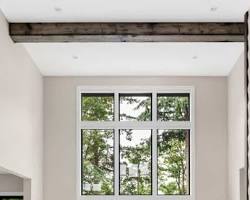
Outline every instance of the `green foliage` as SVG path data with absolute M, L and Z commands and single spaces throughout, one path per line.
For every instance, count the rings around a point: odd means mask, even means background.
M 190 116 L 189 111 L 190 110 L 189 106 L 189 97 L 187 96 L 167 96 L 159 95 L 158 98 L 158 119 L 162 121 L 188 121 Z
M 189 131 L 187 130 L 166 130 L 162 131 L 159 131 L 158 138 L 158 174 L 159 192 L 165 194 L 177 194 L 181 195 L 184 194 L 188 194 L 188 170 L 189 162 L 188 164 L 189 151 L 187 143 L 188 143 Z
M 114 103 L 113 102 L 114 97 L 112 96 L 104 95 L 100 96 L 87 95 L 83 96 L 82 97 L 82 117 L 81 115 L 82 121 L 111 121 L 114 119 L 113 106 Z
M 178 194 L 180 195 L 189 193 L 189 130 L 159 130 L 158 137 L 158 194 Z M 83 194 L 95 195 L 102 194 L 113 194 L 113 183 L 114 177 L 113 173 L 114 167 L 113 142 L 113 130 L 82 130 L 82 184 L 86 183 L 91 185 L 101 183 L 101 191 L 94 191 L 92 187 L 90 191 L 83 188 Z M 138 165 L 138 177 L 130 177 L 127 170 L 126 176 L 120 176 L 120 194 L 151 194 L 151 137 L 149 138 L 142 138 L 140 143 L 136 145 L 125 145 L 121 144 L 120 154 L 123 164 L 127 165 L 134 164 Z M 82 97 L 82 112 L 81 117 L 83 121 L 110 121 L 114 120 L 114 100 L 113 96 L 109 96 L 105 95 L 101 96 L 86 95 Z M 190 119 L 189 97 L 185 96 L 177 97 L 179 96 L 158 95 L 158 120 L 165 121 L 186 121 Z M 146 121 L 151 120 L 151 97 L 143 99 L 131 96 L 121 96 L 120 103 L 124 103 L 133 107 L 133 109 L 138 115 L 134 115 L 133 111 L 130 113 L 121 113 L 120 119 L 129 121 L 133 120 L 140 121 Z M 132 143 L 134 138 L 133 130 L 123 130 L 122 134 L 126 134 L 126 140 Z M 142 175 L 139 166 L 143 163 L 148 163 L 149 175 Z
M 85 183 L 91 185 L 91 191 L 83 189 L 84 194 L 89 194 L 87 195 L 93 194 L 97 195 L 98 194 L 113 194 L 113 165 L 114 161 L 113 152 L 113 131 L 109 130 L 82 130 L 82 150 L 83 148 L 82 157 L 82 183 Z M 95 191 L 92 189 L 93 184 L 101 184 L 101 191 Z
M 132 109 L 131 113 L 122 113 L 120 114 L 120 118 L 121 120 L 130 121 L 150 121 L 151 119 L 151 97 L 147 96 L 121 96 L 120 99 L 120 103 L 123 104 L 132 105 L 133 107 L 133 111 Z M 140 110 L 140 112 L 138 116 L 134 116 L 135 112 L 137 111 Z
M 128 166 L 132 164 L 137 166 L 137 168 L 138 176 L 132 177 L 129 175 L 129 171 L 127 170 L 126 176 L 121 176 L 120 191 L 121 194 L 131 194 L 142 195 L 151 194 L 151 172 L 150 174 L 151 168 L 151 133 L 147 132 L 145 130 L 145 134 L 141 134 L 140 143 L 135 145 L 129 145 L 120 144 L 120 154 L 121 160 L 124 165 Z M 120 137 L 124 137 L 125 136 L 127 141 L 131 141 L 131 144 L 133 144 L 133 138 L 136 137 L 140 137 L 136 131 L 134 130 L 121 130 L 120 133 Z M 146 166 L 148 170 L 148 174 L 141 174 L 140 165 L 144 164 L 148 165 Z

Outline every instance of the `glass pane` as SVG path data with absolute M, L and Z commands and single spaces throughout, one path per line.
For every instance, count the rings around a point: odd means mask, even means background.
M 151 119 L 151 108 L 152 108 L 151 104 L 152 95 L 150 94 L 120 94 L 120 121 L 150 121 Z
M 190 138 L 189 130 L 158 130 L 158 194 L 171 195 L 189 195 L 189 176 L 190 166 L 189 162 L 190 158 L 189 142 Z
M 149 195 L 152 193 L 151 184 L 152 186 L 151 162 L 151 130 L 120 130 L 120 194 L 125 195 Z
M 82 173 L 82 195 L 112 195 L 114 192 L 113 188 L 114 176 L 114 147 L 113 130 L 82 130 Z
M 114 119 L 114 95 L 112 94 L 89 94 L 83 93 L 81 99 L 82 99 L 81 102 L 82 108 L 81 117 L 82 121 L 113 121 Z
M 189 121 L 190 119 L 190 107 L 189 94 L 158 94 L 157 97 L 158 109 L 158 120 L 163 121 Z

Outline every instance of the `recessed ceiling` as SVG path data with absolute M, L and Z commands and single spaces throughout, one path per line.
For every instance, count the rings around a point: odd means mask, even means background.
M 243 43 L 32 43 L 24 45 L 43 75 L 48 76 L 224 76 L 228 75 L 232 68 L 243 51 Z
M 1 1 L 0 7 L 9 21 L 13 22 L 90 22 L 98 21 L 99 22 L 108 22 L 112 21 L 121 22 L 141 22 L 139 21 L 148 22 L 163 22 L 180 21 L 184 22 L 188 21 L 199 22 L 206 22 L 213 21 L 217 22 L 222 21 L 243 21 L 244 14 L 250 6 L 250 0 L 128 0 L 124 1 L 118 0 L 3 0 Z

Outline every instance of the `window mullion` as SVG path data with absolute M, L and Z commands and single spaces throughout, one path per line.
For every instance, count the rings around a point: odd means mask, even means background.
M 114 129 L 115 133 L 114 144 L 115 149 L 114 154 L 115 154 L 114 157 L 114 192 L 115 196 L 118 196 L 119 194 L 119 172 L 120 174 L 119 169 L 119 129 L 117 128 Z
M 158 130 L 154 129 L 152 131 L 152 159 L 151 157 L 152 163 L 152 192 L 153 196 L 156 196 L 157 194 L 157 178 L 158 180 L 157 173 L 157 131 Z
M 114 127 L 118 127 L 121 129 L 166 129 L 167 126 L 169 130 L 170 129 L 191 129 L 192 125 L 191 122 L 180 121 L 160 122 L 156 121 L 158 122 L 152 121 L 154 122 L 148 121 L 150 122 L 133 122 L 127 121 L 129 122 L 124 121 L 120 122 L 121 121 L 111 121 L 103 122 L 81 121 L 80 124 L 80 128 L 83 129 L 113 129 Z
M 119 121 L 119 93 L 115 93 L 114 96 L 114 113 L 115 117 L 114 115 L 114 121 L 117 122 Z
M 157 173 L 157 129 L 154 128 L 152 131 L 152 156 L 151 160 L 152 164 L 152 195 L 155 196 L 157 195 L 157 178 L 158 180 Z M 157 122 L 157 95 L 154 91 L 154 93 L 152 93 L 152 122 L 155 123 Z
M 152 93 L 152 120 L 153 122 L 157 122 L 157 93 L 153 92 L 155 93 Z
M 115 142 L 114 146 L 115 146 L 114 165 L 114 192 L 115 196 L 118 196 L 119 194 L 119 175 L 120 171 L 119 173 L 119 130 L 117 126 L 116 126 L 114 130 L 115 132 Z M 114 95 L 114 119 L 115 123 L 119 122 L 119 93 L 116 92 Z

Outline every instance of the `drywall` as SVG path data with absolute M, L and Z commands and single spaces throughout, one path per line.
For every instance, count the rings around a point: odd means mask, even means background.
M 44 122 L 45 127 L 44 150 L 45 157 L 44 164 L 44 200 L 53 200 L 58 199 L 63 200 L 76 199 L 76 87 L 80 85 L 156 85 L 186 85 L 195 87 L 195 130 L 196 136 L 195 140 L 196 146 L 196 169 L 195 174 L 196 178 L 195 182 L 196 196 L 196 200 L 227 200 L 227 117 L 227 77 L 146 77 L 142 78 L 136 77 L 131 78 L 123 77 L 48 77 L 44 77 L 44 109 L 45 113 Z
M 8 25 L 2 14 L 0 12 L 0 96 L 0 167 L 8 170 L 13 173 L 29 179 L 31 180 L 31 194 L 32 200 L 42 200 L 43 198 L 42 178 L 43 168 L 43 96 L 43 79 L 36 67 L 22 45 L 14 44 L 8 36 Z
M 23 192 L 23 179 L 14 175 L 8 174 L 0 174 L 0 193 L 3 192 Z
M 228 188 L 229 194 L 229 200 L 244 200 L 240 198 L 240 169 L 246 167 L 246 102 L 245 81 L 245 77 L 244 58 L 243 53 L 235 65 L 228 77 L 228 169 L 228 176 L 229 190 Z M 245 192 L 246 195 L 246 189 Z

